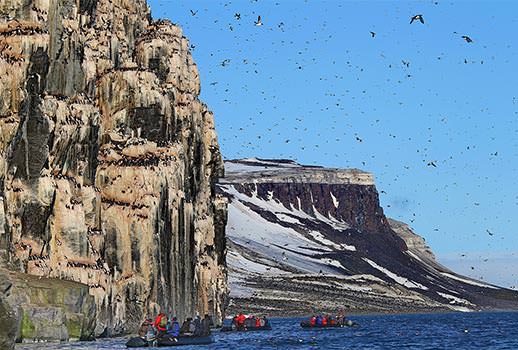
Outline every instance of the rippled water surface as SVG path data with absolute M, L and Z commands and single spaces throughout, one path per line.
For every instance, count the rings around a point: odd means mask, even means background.
M 198 349 L 274 349 L 401 349 L 518 349 L 518 313 L 452 313 L 448 314 L 361 316 L 350 317 L 361 326 L 354 328 L 305 330 L 299 327 L 300 318 L 272 319 L 273 331 L 243 333 L 223 333 L 215 332 L 215 344 L 203 346 L 183 346 L 174 348 L 187 350 Z M 92 342 L 61 344 L 31 344 L 17 346 L 17 350 L 49 350 L 82 349 L 86 350 L 97 349 L 125 349 L 125 339 L 119 338 Z

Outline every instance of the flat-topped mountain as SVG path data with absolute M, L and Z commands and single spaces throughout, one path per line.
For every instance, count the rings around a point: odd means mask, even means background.
M 266 160 L 251 158 L 225 161 L 226 176 L 217 187 L 229 200 L 227 229 L 229 281 L 231 292 L 231 310 L 247 309 L 251 312 L 284 315 L 323 311 L 335 312 L 342 309 L 352 312 L 418 312 L 452 310 L 518 309 L 518 293 L 459 275 L 438 263 L 423 238 L 413 232 L 408 225 L 386 217 L 381 207 L 372 174 L 354 169 L 333 169 L 311 166 L 304 166 L 288 160 Z

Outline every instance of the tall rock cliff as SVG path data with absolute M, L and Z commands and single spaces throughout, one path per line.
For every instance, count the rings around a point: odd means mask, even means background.
M 264 160 L 253 158 L 225 162 L 226 173 L 218 188 L 229 200 L 229 212 L 227 230 L 229 249 L 227 256 L 231 294 L 230 313 L 245 309 L 250 312 L 282 315 L 291 314 L 303 315 L 312 312 L 337 312 L 344 309 L 348 312 L 418 312 L 455 310 L 518 309 L 518 293 L 458 275 L 436 262 L 433 254 L 422 238 L 413 232 L 406 224 L 387 218 L 381 208 L 373 176 L 368 173 L 354 169 L 333 169 L 302 165 L 286 160 Z
M 198 98 L 200 91 L 198 70 L 189 51 L 189 45 L 180 28 L 166 21 L 153 21 L 145 0 L 5 0 L 0 3 L 0 247 L 9 270 L 85 283 L 97 306 L 97 335 L 121 334 L 135 329 L 144 316 L 165 310 L 183 318 L 197 311 L 221 316 L 227 293 L 226 283 L 224 230 L 226 219 L 226 200 L 215 195 L 215 181 L 224 171 L 214 126 L 213 114 Z

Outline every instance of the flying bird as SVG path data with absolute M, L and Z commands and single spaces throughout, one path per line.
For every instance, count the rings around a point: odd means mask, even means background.
M 190 12 L 192 16 L 195 16 L 196 15 L 198 11 L 197 10 L 195 11 L 191 9 Z
M 437 166 L 434 161 L 432 161 L 428 163 L 427 166 L 430 166 L 437 167 Z
M 234 16 L 236 20 L 240 20 L 241 18 L 241 17 L 240 13 L 235 13 Z
M 425 23 L 423 18 L 421 14 L 417 15 L 414 15 L 411 19 L 410 23 L 411 25 L 414 21 L 418 20 L 423 24 Z
M 461 37 L 468 43 L 472 43 L 473 41 L 470 37 L 466 35 L 462 35 Z
M 258 16 L 257 21 L 254 21 L 255 26 L 262 26 L 263 24 L 261 20 L 261 16 Z
M 494 232 L 493 234 L 490 230 L 486 229 L 486 231 L 490 236 L 494 236 Z
M 375 32 L 371 31 L 370 30 L 371 37 L 374 38 L 376 34 Z

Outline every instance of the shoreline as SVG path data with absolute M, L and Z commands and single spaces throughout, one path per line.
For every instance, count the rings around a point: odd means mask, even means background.
M 495 313 L 518 313 L 518 309 L 491 309 L 479 310 L 463 311 L 447 309 L 442 310 L 434 310 L 424 311 L 426 310 L 406 311 L 401 312 L 397 311 L 391 312 L 368 311 L 360 312 L 354 311 L 345 313 L 346 317 L 353 316 L 389 316 L 418 315 L 441 314 L 472 314 Z M 305 314 L 287 314 L 286 316 L 272 315 L 270 316 L 266 313 L 251 313 L 249 314 L 264 315 L 271 319 L 303 318 L 313 315 L 322 314 L 334 314 L 329 312 L 313 313 L 310 312 Z M 225 316 L 227 318 L 232 317 L 230 313 L 229 315 Z

